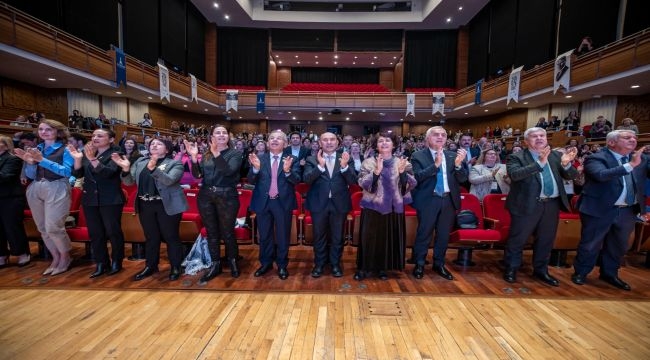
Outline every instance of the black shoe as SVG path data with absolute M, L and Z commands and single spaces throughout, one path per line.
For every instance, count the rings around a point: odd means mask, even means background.
M 549 272 L 534 272 L 533 275 L 536 278 L 547 284 L 555 287 L 559 286 L 559 281 L 548 273 Z
M 113 261 L 111 265 L 111 270 L 106 274 L 109 276 L 115 275 L 116 274 L 122 270 L 122 262 L 120 261 Z
M 379 279 L 383 280 L 385 280 L 383 281 L 388 280 L 388 276 L 386 272 L 384 271 L 379 271 L 377 275 Z
M 444 278 L 448 280 L 453 280 L 454 277 L 453 276 L 443 264 L 442 266 L 436 267 L 434 266 L 433 270 L 439 275 Z
M 572 282 L 575 284 L 580 285 L 584 285 L 586 282 L 586 275 L 578 274 L 579 273 L 574 273 L 571 277 Z
M 134 276 L 134 281 L 138 281 L 142 280 L 147 277 L 151 276 L 155 273 L 159 271 L 158 270 L 157 268 L 151 268 L 147 266 L 139 273 Z
M 339 265 L 332 265 L 332 276 L 337 277 L 341 277 L 343 276 L 343 272 L 341 266 Z
M 272 269 L 272 265 L 270 264 L 266 264 L 268 265 L 263 265 L 256 270 L 254 274 L 255 277 L 259 277 L 265 274 Z
M 173 266 L 170 271 L 169 278 L 170 281 L 174 281 L 178 280 L 181 274 L 181 272 L 180 267 L 175 267 Z
M 359 281 L 363 280 L 364 279 L 366 275 L 364 271 L 359 271 L 361 270 L 357 271 L 356 271 L 353 277 L 354 280 Z
M 601 274 L 598 278 L 620 289 L 627 291 L 631 291 L 631 288 L 629 284 L 628 284 L 617 276 L 609 276 Z
M 322 266 L 318 266 L 318 265 L 314 267 L 311 272 L 311 277 L 316 278 L 318 278 L 322 276 L 323 270 Z
M 278 275 L 281 280 L 286 280 L 289 276 L 289 274 L 286 268 L 283 267 L 278 270 Z
M 507 268 L 504 273 L 503 275 L 503 279 L 507 282 L 510 283 L 514 283 L 517 281 L 516 270 L 517 269 L 511 268 Z
M 228 261 L 231 272 L 231 277 L 236 278 L 237 278 L 240 276 L 240 272 L 238 266 L 238 262 L 237 264 L 238 259 L 234 258 L 236 259 L 229 259 L 229 261 Z
M 422 265 L 416 265 L 413 271 L 413 276 L 417 279 L 422 279 L 424 275 L 424 266 Z
M 100 276 L 106 272 L 107 265 L 103 263 L 97 263 L 96 266 L 96 270 L 88 277 L 91 278 L 95 278 L 99 276 Z
M 199 283 L 204 284 L 208 282 L 210 280 L 222 273 L 222 269 L 220 261 L 212 262 L 212 264 L 211 265 L 202 277 L 200 278 Z

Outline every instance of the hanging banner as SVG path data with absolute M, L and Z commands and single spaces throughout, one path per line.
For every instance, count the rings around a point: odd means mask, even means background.
M 126 79 L 126 70 L 125 55 L 122 49 L 118 47 L 115 47 L 115 71 L 116 77 L 115 81 L 116 83 L 116 87 L 120 87 L 120 83 L 126 88 L 127 84 Z
M 435 92 L 433 93 L 432 94 L 432 114 L 435 114 L 434 115 L 438 112 L 442 115 L 444 116 L 444 111 L 445 93 L 443 92 Z
M 555 62 L 554 73 L 554 82 L 553 93 L 555 94 L 560 87 L 560 86 L 564 88 L 567 93 L 570 89 L 570 66 L 571 54 L 573 53 L 573 49 L 565 53 L 558 56 Z
M 265 92 L 260 91 L 260 92 L 257 93 L 257 97 L 256 106 L 257 113 L 264 113 L 265 109 Z
M 163 65 L 159 63 L 158 65 L 159 69 L 159 75 L 160 95 L 160 99 L 168 103 L 170 102 L 169 81 L 169 73 L 167 68 Z
M 414 112 L 415 102 L 415 94 L 413 93 L 407 93 L 407 103 L 406 116 L 408 116 L 410 114 L 414 116 L 415 116 Z
M 519 99 L 519 94 L 520 84 L 521 70 L 524 68 L 521 66 L 511 71 L 509 79 L 509 85 L 507 99 L 507 104 L 508 106 L 511 99 L 518 103 Z
M 474 103 L 477 105 L 481 103 L 482 88 L 483 80 L 483 79 L 479 80 L 478 80 L 475 85 L 475 96 Z
M 226 111 L 230 111 L 231 109 L 235 111 L 238 111 L 238 90 L 227 90 L 226 93 Z
M 197 81 L 195 76 L 191 74 L 190 73 L 191 87 L 191 97 L 190 101 L 192 102 L 196 101 L 196 103 L 198 103 L 197 86 Z

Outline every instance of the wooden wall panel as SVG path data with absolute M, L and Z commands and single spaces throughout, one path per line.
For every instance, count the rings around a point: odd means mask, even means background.
M 380 80 L 379 83 L 384 86 L 390 90 L 394 89 L 394 70 L 389 68 L 384 68 L 386 69 L 380 69 L 380 73 L 379 76 Z
M 277 89 L 281 89 L 285 86 L 290 84 L 292 79 L 291 78 L 291 68 L 285 67 L 278 67 L 277 72 Z
M 5 79 L 0 79 L 0 84 L 2 96 L 2 103 L 0 107 L 0 118 L 5 119 L 13 119 L 19 115 L 28 115 L 34 112 L 41 112 L 45 114 L 47 118 L 59 121 L 66 123 L 68 115 L 66 90 L 62 89 L 52 89 L 42 88 Z
M 172 121 L 185 122 L 187 125 L 194 124 L 198 127 L 200 125 L 212 125 L 218 122 L 222 122 L 222 117 L 220 117 L 209 115 L 204 115 L 185 112 L 173 109 L 154 103 L 149 103 L 149 112 L 151 117 L 159 128 L 160 127 L 169 129 Z
M 215 24 L 211 23 L 206 23 L 205 30 L 205 71 L 206 77 L 205 81 L 213 86 L 216 85 L 217 59 L 216 61 L 217 43 L 217 29 Z
M 402 92 L 404 89 L 403 83 L 404 79 L 403 80 L 404 74 L 404 64 L 402 59 L 400 59 L 400 60 L 396 65 L 394 71 L 394 83 L 393 87 L 394 91 Z
M 475 138 L 479 138 L 484 132 L 486 127 L 489 126 L 493 129 L 497 124 L 503 129 L 505 125 L 510 124 L 515 129 L 519 128 L 522 132 L 526 129 L 527 109 L 517 109 L 505 113 L 488 116 L 469 119 L 456 119 L 448 120 L 444 127 L 454 133 L 460 130 L 464 132 L 468 129 L 471 130 Z
M 618 96 L 615 124 L 621 124 L 622 119 L 628 117 L 634 120 L 639 129 L 640 133 L 650 133 L 650 94 L 645 94 L 645 95 L 633 97 L 631 96 Z

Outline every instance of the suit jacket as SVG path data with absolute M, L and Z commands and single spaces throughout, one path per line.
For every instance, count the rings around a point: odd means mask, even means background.
M 165 211 L 169 215 L 173 215 L 181 213 L 187 210 L 188 206 L 186 196 L 179 184 L 184 172 L 184 167 L 181 162 L 173 159 L 165 158 L 160 165 L 155 168 L 151 175 L 154 178 L 157 189 L 161 197 Z M 139 181 L 140 175 L 143 170 L 150 171 L 146 168 L 150 158 L 148 157 L 141 157 L 132 165 L 128 174 L 122 174 L 122 182 L 127 185 L 131 185 Z M 136 201 L 135 206 L 137 212 L 138 201 Z
M 507 172 L 511 180 L 510 191 L 506 200 L 506 207 L 511 213 L 515 213 L 519 215 L 529 215 L 536 211 L 536 204 L 542 190 L 542 182 L 540 174 L 543 170 L 534 159 L 529 149 L 524 150 L 507 156 Z M 556 183 L 563 208 L 568 211 L 570 208 L 567 196 L 561 179 L 572 180 L 578 175 L 576 168 L 572 166 L 565 170 L 561 165 L 561 154 L 556 151 L 552 151 L 547 158 Z
M 310 156 L 306 160 L 302 181 L 310 185 L 307 195 L 306 207 L 309 211 L 315 212 L 326 209 L 329 199 L 329 195 L 331 191 L 331 198 L 338 213 L 348 213 L 351 209 L 351 197 L 349 191 L 349 185 L 355 184 L 357 180 L 357 176 L 353 162 L 348 162 L 348 167 L 345 172 L 341 172 L 340 162 L 341 154 L 335 153 L 336 157 L 331 178 L 328 170 L 322 171 L 318 168 L 318 162 L 316 157 Z
M 415 178 L 417 181 L 417 186 L 412 190 L 413 200 L 413 207 L 419 211 L 426 211 L 430 206 L 432 198 L 434 194 L 437 181 L 437 175 L 439 168 L 435 166 L 435 161 L 429 148 L 415 152 L 411 157 L 411 161 Z M 455 209 L 460 209 L 460 184 L 468 181 L 468 166 L 464 160 L 459 170 L 455 168 L 455 164 L 456 152 L 444 150 L 444 154 L 446 163 L 447 179 L 452 202 Z
M 25 190 L 21 183 L 20 178 L 23 162 L 20 158 L 7 151 L 0 156 L 0 198 L 7 197 L 24 196 Z
M 620 165 L 612 153 L 606 148 L 587 157 L 584 164 L 585 181 L 578 205 L 579 211 L 588 215 L 596 217 L 608 218 L 610 219 L 614 217 L 616 209 L 614 205 L 623 190 L 624 176 L 628 173 L 622 165 Z M 640 164 L 634 168 L 631 173 L 634 183 L 634 188 L 637 204 L 636 212 L 643 214 L 645 212 L 645 182 L 650 173 L 650 162 L 646 156 L 642 154 L 642 160 Z
M 250 205 L 251 210 L 257 212 L 263 211 L 266 207 L 269 200 L 268 195 L 271 183 L 271 176 L 272 172 L 271 165 L 271 153 L 266 153 L 259 157 L 260 161 L 260 169 L 258 173 L 253 172 L 255 167 L 251 166 L 248 175 L 248 182 L 255 186 Z M 282 155 L 279 160 L 277 181 L 279 194 L 279 198 L 284 209 L 290 211 L 296 208 L 297 204 L 294 186 L 301 181 L 299 161 L 297 157 L 292 156 L 293 160 L 290 172 L 287 176 L 283 171 L 283 167 L 284 161 Z
M 110 159 L 113 152 L 120 152 L 120 147 L 114 146 L 97 155 L 98 167 L 93 167 L 88 159 L 84 156 L 82 160 L 82 166 L 79 170 L 73 168 L 72 175 L 77 178 L 84 178 L 81 202 L 83 205 L 90 206 L 115 205 L 123 204 L 125 201 L 123 193 L 121 189 L 120 180 L 121 168 Z
M 310 155 L 311 151 L 311 149 L 301 146 L 300 148 L 298 157 L 297 157 L 299 161 L 305 159 Z M 293 155 L 292 152 L 291 146 L 288 146 L 284 148 L 282 155 L 282 157 L 285 157 L 289 155 Z

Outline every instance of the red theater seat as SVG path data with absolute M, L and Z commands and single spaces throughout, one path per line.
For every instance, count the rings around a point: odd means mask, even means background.
M 478 220 L 477 228 L 473 229 L 461 228 L 456 228 L 451 232 L 449 242 L 451 248 L 458 248 L 458 256 L 454 263 L 458 265 L 467 266 L 475 265 L 472 261 L 472 250 L 479 248 L 485 248 L 485 245 L 489 245 L 501 241 L 501 232 L 491 229 L 485 227 L 483 216 L 483 210 L 480 202 L 477 197 L 471 194 L 461 194 L 461 206 L 460 210 L 471 210 L 476 216 Z

